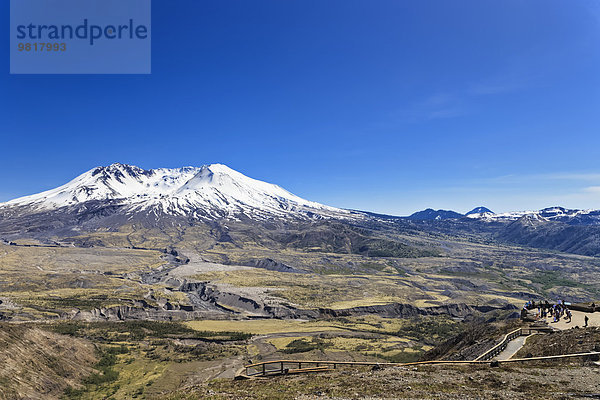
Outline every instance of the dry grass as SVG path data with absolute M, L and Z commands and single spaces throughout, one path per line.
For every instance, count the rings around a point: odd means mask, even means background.
M 0 399 L 7 400 L 22 398 L 33 398 L 58 399 L 67 386 L 73 386 L 77 387 L 82 379 L 93 371 L 92 366 L 96 361 L 94 347 L 90 342 L 80 339 L 76 339 L 30 327 L 9 325 L 0 323 L 0 380 Z
M 328 275 L 325 280 L 322 275 L 312 274 L 300 274 L 270 271 L 261 269 L 252 270 L 220 271 L 205 273 L 195 276 L 195 279 L 216 281 L 239 287 L 255 287 L 268 288 L 271 295 L 283 298 L 293 304 L 303 307 L 311 308 L 326 307 L 339 309 L 344 308 L 394 303 L 413 303 L 417 301 L 444 302 L 450 298 L 436 292 L 436 282 L 430 282 L 427 292 L 414 285 L 422 280 L 417 277 L 401 277 L 397 275 L 380 274 L 376 275 Z
M 340 331 L 344 329 L 326 321 L 313 321 L 283 320 L 270 319 L 268 320 L 212 320 L 190 321 L 185 324 L 191 328 L 200 331 L 207 331 L 216 332 L 229 331 L 242 332 L 256 334 L 284 333 L 295 332 Z

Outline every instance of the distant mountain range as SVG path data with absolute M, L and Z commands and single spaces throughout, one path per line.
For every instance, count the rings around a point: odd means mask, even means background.
M 0 204 L 0 238 L 32 237 L 47 241 L 68 238 L 68 242 L 83 245 L 107 244 L 108 236 L 112 244 L 137 246 L 143 242 L 170 243 L 174 241 L 195 243 L 247 241 L 265 246 L 294 246 L 308 250 L 321 249 L 334 252 L 355 252 L 363 254 L 424 255 L 433 254 L 431 249 L 425 249 L 392 237 L 404 232 L 425 233 L 439 232 L 448 235 L 475 235 L 487 241 L 491 240 L 589 255 L 600 255 L 600 211 L 568 209 L 556 207 L 535 211 L 496 213 L 485 207 L 477 207 L 465 214 L 449 210 L 423 210 L 406 217 L 400 217 L 336 208 L 303 199 L 276 185 L 250 178 L 222 164 L 211 164 L 200 167 L 166 168 L 145 170 L 139 167 L 116 163 L 106 167 L 97 167 L 55 189 Z M 127 235 L 125 244 L 122 233 L 111 236 L 105 232 L 125 232 L 139 232 Z
M 530 220 L 534 219 L 542 221 L 553 221 L 565 223 L 571 225 L 600 225 L 600 210 L 588 210 L 568 209 L 561 207 L 553 207 L 535 211 L 525 211 L 502 213 L 497 214 L 485 207 L 478 207 L 464 214 L 449 210 L 439 210 L 427 209 L 415 213 L 405 218 L 413 220 L 442 220 L 468 218 L 474 220 L 489 222 L 504 222 L 515 221 L 525 217 Z

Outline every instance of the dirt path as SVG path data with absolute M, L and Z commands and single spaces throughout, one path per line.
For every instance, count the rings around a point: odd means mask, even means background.
M 267 360 L 278 358 L 280 358 L 280 355 L 275 355 L 278 350 L 275 346 L 268 342 L 269 339 L 289 337 L 313 337 L 322 334 L 329 334 L 340 335 L 340 331 L 330 331 L 322 330 L 324 331 L 308 332 L 292 332 L 278 333 L 266 334 L 254 337 L 250 340 L 249 344 L 256 346 L 261 360 Z M 346 336 L 351 336 L 356 337 L 356 335 L 343 335 Z
M 281 338 L 291 338 L 298 337 L 307 338 L 316 337 L 324 334 L 338 337 L 357 338 L 387 338 L 389 335 L 366 332 L 345 332 L 326 330 L 321 331 L 305 332 L 295 332 L 273 333 L 256 336 L 249 340 L 249 344 L 255 346 L 258 353 L 252 360 L 254 362 L 259 360 L 266 361 L 281 359 L 283 355 L 274 345 L 268 342 L 270 339 Z M 321 358 L 341 360 L 350 355 L 351 352 L 341 351 L 339 352 L 327 352 L 320 355 Z M 350 357 L 354 359 L 356 354 Z M 358 357 L 362 359 L 364 357 Z M 364 358 L 369 358 L 365 356 Z
M 187 264 L 183 264 L 170 271 L 170 275 L 179 278 L 190 278 L 200 274 L 208 272 L 224 271 L 250 270 L 254 268 L 244 266 L 232 265 L 227 265 L 202 261 L 202 258 L 193 252 L 192 254 L 186 254 L 190 260 Z
M 211 361 L 200 361 L 181 363 L 173 363 L 155 380 L 151 386 L 147 388 L 145 393 L 151 397 L 160 395 L 172 390 L 177 390 L 178 388 L 201 384 L 219 378 L 233 379 L 242 368 L 245 363 L 242 355 L 230 358 Z

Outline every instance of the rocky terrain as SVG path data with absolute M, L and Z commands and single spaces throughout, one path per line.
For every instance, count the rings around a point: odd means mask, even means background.
M 218 381 L 183 390 L 176 394 L 162 397 L 166 399 L 211 399 L 215 400 L 276 399 L 316 400 L 363 399 L 500 399 L 522 400 L 539 399 L 576 399 L 593 398 L 600 390 L 597 367 L 579 365 L 575 368 L 530 367 L 514 366 L 491 369 L 487 367 L 409 367 L 355 370 L 345 370 L 308 376 L 282 377 L 267 381 Z

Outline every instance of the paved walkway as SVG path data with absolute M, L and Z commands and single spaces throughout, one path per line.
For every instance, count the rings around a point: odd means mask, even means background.
M 499 354 L 493 360 L 507 360 L 513 357 L 523 346 L 527 337 L 528 336 L 519 336 L 508 343 L 506 348 Z

